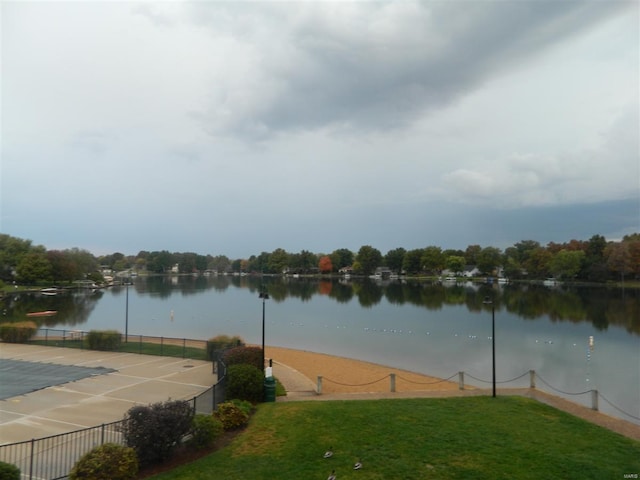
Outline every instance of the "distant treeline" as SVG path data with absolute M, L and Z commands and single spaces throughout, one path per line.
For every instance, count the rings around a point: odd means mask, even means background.
M 287 274 L 324 274 L 351 273 L 357 275 L 371 275 L 382 267 L 388 273 L 410 275 L 462 275 L 473 267 L 474 275 L 498 275 L 513 279 L 539 279 L 549 277 L 597 282 L 640 278 L 640 232 L 625 236 L 621 241 L 607 241 L 603 235 L 594 235 L 588 240 L 571 240 L 565 243 L 550 242 L 545 246 L 534 240 L 523 240 L 504 250 L 490 246 L 470 245 L 464 250 L 443 249 L 437 245 L 408 250 L 401 247 L 390 250 L 384 254 L 371 245 L 363 245 L 356 253 L 344 247 L 329 253 L 315 253 L 305 250 L 293 254 L 281 248 L 242 259 L 231 259 L 224 255 L 204 255 L 190 252 L 140 251 L 136 256 L 119 253 L 96 256 L 84 249 L 51 250 L 27 240 L 0 233 L 0 282 L 30 285 L 44 283 L 64 284 L 80 280 L 103 281 L 103 275 L 125 271 L 155 273 L 201 273 L 205 272 L 230 273 Z

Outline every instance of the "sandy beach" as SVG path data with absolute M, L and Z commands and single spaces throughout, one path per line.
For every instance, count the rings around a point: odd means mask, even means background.
M 296 370 L 309 379 L 311 385 L 317 385 L 317 376 L 322 376 L 322 393 L 340 393 L 390 392 L 390 374 L 395 374 L 395 386 L 397 392 L 418 391 L 454 391 L 458 390 L 457 378 L 447 381 L 437 378 L 417 373 L 359 360 L 300 350 L 279 347 L 265 346 L 265 352 L 266 358 Z

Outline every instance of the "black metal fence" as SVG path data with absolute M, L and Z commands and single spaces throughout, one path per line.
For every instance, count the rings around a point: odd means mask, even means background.
M 120 340 L 111 351 L 166 356 L 195 359 L 208 359 L 208 341 L 193 339 L 126 334 L 120 334 Z M 78 330 L 42 328 L 37 331 L 35 336 L 27 343 L 70 348 L 88 349 L 87 339 L 91 332 Z
M 42 438 L 8 444 L 0 446 L 0 461 L 16 465 L 21 470 L 21 479 L 38 480 L 55 480 L 67 478 L 75 463 L 85 454 L 97 446 L 108 443 L 124 444 L 124 439 L 121 433 L 123 420 Z M 216 410 L 218 405 L 225 401 L 226 385 L 226 366 L 222 360 L 218 358 L 214 363 L 218 381 L 213 386 L 190 400 L 193 410 L 195 414 L 210 414 Z

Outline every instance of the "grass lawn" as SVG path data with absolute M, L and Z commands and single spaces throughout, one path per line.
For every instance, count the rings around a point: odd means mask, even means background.
M 519 397 L 468 397 L 443 399 L 407 399 L 356 401 L 319 401 L 261 404 L 246 429 L 227 446 L 192 463 L 152 477 L 156 480 L 183 480 L 213 478 L 252 480 L 265 479 L 326 479 L 334 469 L 338 479 L 549 479 L 622 479 L 627 474 L 640 474 L 640 442 L 634 441 L 530 399 Z M 334 452 L 333 458 L 323 459 L 323 453 L 331 447 Z M 354 463 L 361 459 L 364 467 L 360 470 L 353 470 Z

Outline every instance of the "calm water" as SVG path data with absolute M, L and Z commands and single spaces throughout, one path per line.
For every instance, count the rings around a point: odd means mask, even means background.
M 266 344 L 321 352 L 365 360 L 446 378 L 464 370 L 467 383 L 489 388 L 491 379 L 491 306 L 482 303 L 486 295 L 494 297 L 496 332 L 496 374 L 498 382 L 505 382 L 534 369 L 547 384 L 537 380 L 537 387 L 560 395 L 598 389 L 600 411 L 638 423 L 640 416 L 640 292 L 635 290 L 530 286 L 440 285 L 395 282 L 384 284 L 367 281 L 347 283 L 302 279 L 238 277 L 181 277 L 138 277 L 128 289 L 128 333 L 169 337 L 207 339 L 219 334 L 239 335 L 249 343 L 260 344 L 262 331 L 262 300 L 257 297 L 262 287 L 269 291 L 270 298 L 266 303 Z M 58 310 L 58 315 L 45 320 L 42 326 L 85 330 L 98 329 L 116 329 L 124 333 L 127 304 L 127 287 L 116 287 L 94 293 L 47 296 L 31 294 L 5 298 L 4 313 L 6 319 L 24 319 L 27 311 Z M 591 394 L 568 395 L 574 401 L 590 406 Z M 527 386 L 529 380 L 526 374 L 522 379 L 503 385 L 510 387 Z M 594 340 L 593 348 L 588 347 L 591 335 Z

